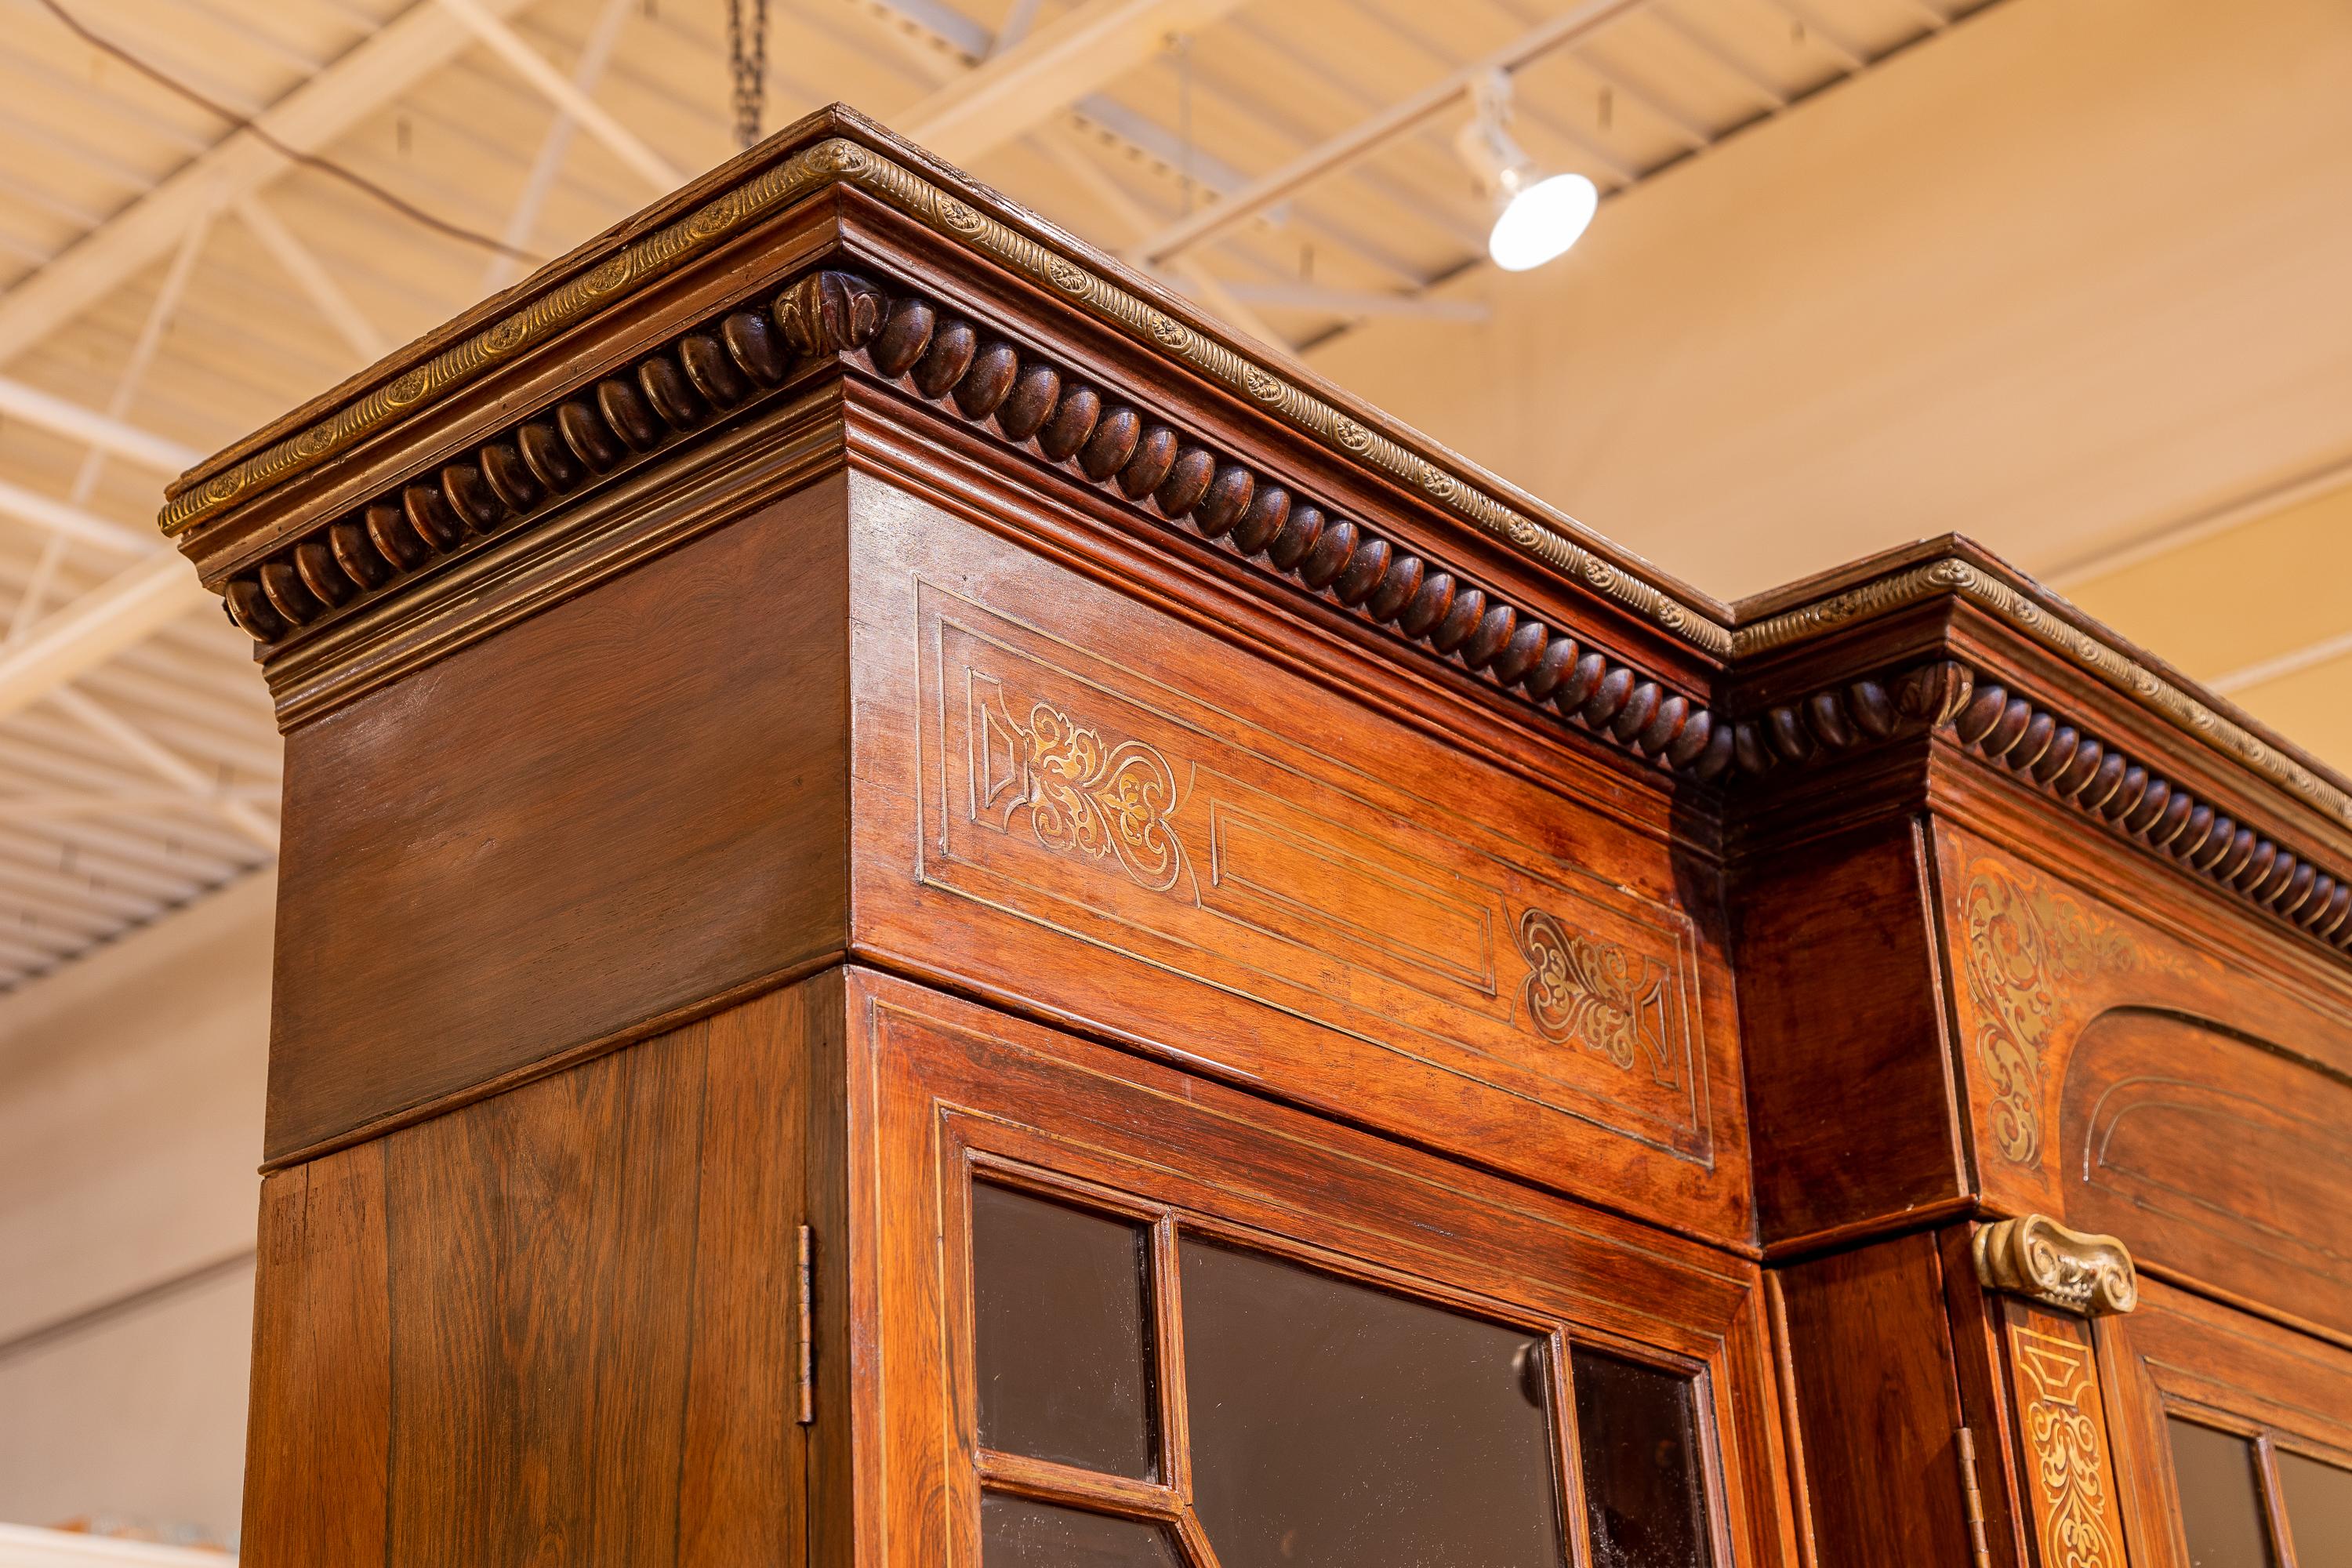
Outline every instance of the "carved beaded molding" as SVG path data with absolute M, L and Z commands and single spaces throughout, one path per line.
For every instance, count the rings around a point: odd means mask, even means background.
M 1732 726 L 1734 758 L 1740 774 L 1756 775 L 1813 763 L 1905 733 L 1946 728 L 1961 745 L 2242 900 L 2340 952 L 2352 952 L 2352 879 L 2329 873 L 2265 836 L 2245 826 L 2056 715 L 1952 660 L 1934 660 L 1885 679 L 1866 679 L 1774 707 Z
M 2062 1310 L 2085 1316 L 2128 1313 L 2137 1306 L 2137 1278 L 2133 1261 L 2124 1244 L 2115 1237 L 2078 1233 L 2041 1214 L 1983 1226 L 1974 1237 L 1973 1250 L 1979 1280 L 1989 1289 L 2024 1297 Z
M 502 431 L 470 453 L 278 551 L 224 586 L 231 619 L 261 642 L 275 642 L 463 547 L 473 538 L 505 532 L 559 497 L 658 449 L 788 379 L 797 366 L 831 353 L 861 353 L 876 374 L 971 424 L 1392 632 L 1650 763 L 1705 781 L 1730 765 L 1732 733 L 1706 709 L 1346 519 L 1197 443 L 1167 424 L 919 295 L 887 296 L 867 279 L 838 270 L 814 272 L 786 287 L 768 307 L 750 303 L 694 329 L 587 389 Z

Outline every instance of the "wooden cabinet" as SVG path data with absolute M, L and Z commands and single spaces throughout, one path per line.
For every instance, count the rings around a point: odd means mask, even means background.
M 1171 299 L 851 114 L 808 121 L 187 477 L 163 521 L 255 643 L 287 731 L 288 778 L 246 1553 L 253 1563 L 1222 1565 L 1478 1563 L 1684 1568 L 1888 1563 L 2099 1568 L 2188 1562 L 2250 1518 L 2279 1568 L 2326 1568 L 2347 1449 L 2352 814 L 2342 783 L 1962 541 L 1936 541 L 1734 607 L 1714 603 Z

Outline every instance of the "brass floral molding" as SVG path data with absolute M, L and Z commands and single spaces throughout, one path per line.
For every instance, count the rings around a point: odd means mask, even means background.
M 2044 1568 L 2121 1568 L 2124 1562 L 2111 1490 L 2095 1373 L 2086 1347 L 2013 1322 L 2011 1327 L 2011 1352 L 2030 1388 L 2021 1403 L 2026 1448 L 2036 1489 L 2035 1510 Z
M 1516 932 L 1520 952 L 1530 966 L 1522 994 L 1529 1016 L 1540 1034 L 1557 1044 L 1579 1046 L 1630 1073 L 1639 1058 L 1647 1058 L 1656 1082 L 1671 1087 L 1677 1083 L 1666 1038 L 1667 973 L 1657 960 L 1570 929 L 1549 911 L 1530 907 L 1523 912 Z
M 2061 1006 L 2063 983 L 2097 973 L 2127 970 L 2137 963 L 2137 951 L 2128 939 L 2069 896 L 2053 892 L 2037 879 L 2027 884 L 1998 860 L 1984 858 L 1973 864 L 1961 901 L 1966 984 L 1977 1014 L 1973 1043 L 1996 1099 L 1992 1135 L 2001 1156 L 2020 1165 L 2037 1164 L 2042 1151 L 2042 1063 Z
M 2114 1237 L 2076 1232 L 2046 1216 L 2031 1215 L 1984 1226 L 1977 1233 L 1972 1246 L 1979 1279 L 1988 1289 L 2029 1299 L 2058 1310 L 2086 1316 L 2127 1313 L 2137 1306 L 2137 1272 L 2126 1245 Z

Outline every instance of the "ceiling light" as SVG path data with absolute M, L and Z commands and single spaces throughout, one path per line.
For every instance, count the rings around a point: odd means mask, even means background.
M 1507 123 L 1511 110 L 1511 84 L 1507 74 L 1498 69 L 1477 80 L 1472 88 L 1473 115 L 1457 135 L 1456 149 L 1496 206 L 1497 216 L 1487 240 L 1489 256 L 1497 267 L 1509 271 L 1528 270 L 1557 258 L 1575 244 L 1596 213 L 1599 193 L 1591 181 L 1580 174 L 1566 174 L 1539 178 L 1532 160 L 1509 133 Z

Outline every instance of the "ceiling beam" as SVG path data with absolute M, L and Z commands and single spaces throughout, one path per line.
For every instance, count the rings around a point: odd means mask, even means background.
M 0 363 L 5 363 L 76 316 L 174 246 L 201 213 L 267 185 L 288 167 L 285 158 L 252 136 L 232 132 L 69 247 L 0 298 Z M 476 36 L 440 4 L 415 5 L 262 110 L 256 122 L 281 142 L 307 153 L 322 147 L 464 50 Z M 520 10 L 528 0 L 474 0 L 500 20 Z
M 657 153 L 572 79 L 563 76 L 543 56 L 491 9 L 490 0 L 439 0 L 440 5 L 503 59 L 536 90 L 577 122 L 664 195 L 687 182 L 687 174 Z
M 1237 300 L 1248 305 L 1298 310 L 1350 318 L 1391 317 L 1465 322 L 1489 320 L 1490 309 L 1480 300 L 1328 288 L 1298 282 L 1234 282 L 1223 286 Z
M 1091 0 L 1088 4 L 1023 37 L 947 84 L 900 118 L 898 129 L 910 140 L 952 163 L 971 162 L 1065 110 L 1089 92 L 1150 60 L 1164 47 L 1169 37 L 1196 31 L 1237 8 L 1244 0 Z
M 0 479 L 0 514 L 55 534 L 122 554 L 151 554 L 158 544 L 152 532 L 115 522 L 79 507 Z
M 1171 224 L 1136 250 L 1147 265 L 1162 266 L 1214 236 L 1378 150 L 1381 146 L 1444 112 L 1464 99 L 1474 84 L 1496 70 L 1515 70 L 1545 53 L 1601 26 L 1640 4 L 1642 0 L 1586 0 L 1509 43 L 1303 153 L 1224 198 Z
M 13 417 L 165 474 L 176 474 L 198 463 L 205 454 L 120 419 L 17 381 L 0 376 L 0 417 Z
M 185 562 L 174 552 L 162 552 L 133 564 L 44 617 L 0 656 L 0 719 L 11 715 L 62 689 L 71 681 L 197 607 L 217 604 Z

